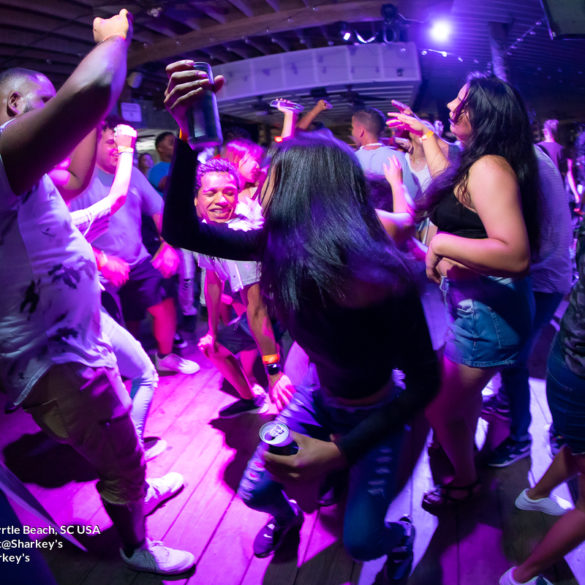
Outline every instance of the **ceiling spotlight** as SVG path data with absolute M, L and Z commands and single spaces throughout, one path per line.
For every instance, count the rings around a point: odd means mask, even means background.
M 439 42 L 445 42 L 449 40 L 452 31 L 452 27 L 449 21 L 443 20 L 439 20 L 434 22 L 431 28 L 430 33 L 431 37 L 435 40 Z
M 350 29 L 348 24 L 346 22 L 342 22 L 340 25 L 340 34 L 343 40 L 345 41 L 349 41 L 351 37 L 352 33 Z

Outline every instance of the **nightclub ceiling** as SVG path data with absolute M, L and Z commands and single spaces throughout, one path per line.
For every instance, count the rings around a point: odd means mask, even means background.
M 58 87 L 92 46 L 91 23 L 95 16 L 107 17 L 126 7 L 134 14 L 134 36 L 129 56 L 129 85 L 125 100 L 151 100 L 159 109 L 165 84 L 165 66 L 176 59 L 187 58 L 208 62 L 219 71 L 230 71 L 233 76 L 247 68 L 256 82 L 221 100 L 221 112 L 252 120 L 274 116 L 266 104 L 287 87 L 287 77 L 263 86 L 258 77 L 261 71 L 306 67 L 297 77 L 302 78 L 288 94 L 308 107 L 321 96 L 332 101 L 336 115 L 348 114 L 354 107 L 364 104 L 386 109 L 392 97 L 441 114 L 443 103 L 452 97 L 469 71 L 492 69 L 494 58 L 489 44 L 495 38 L 511 80 L 539 109 L 560 117 L 584 117 L 581 105 L 585 100 L 585 39 L 551 39 L 542 0 L 396 0 L 392 3 L 372 0 L 196 0 L 192 1 L 142 0 L 126 3 L 104 0 L 53 0 L 31 1 L 0 1 L 0 70 L 19 65 L 45 72 Z M 431 25 L 439 18 L 447 19 L 452 28 L 449 40 L 435 40 L 430 33 Z M 338 63 L 349 63 L 352 74 L 327 77 L 323 63 L 329 63 L 331 74 L 334 54 Z M 400 66 L 402 56 L 414 57 L 416 71 Z M 553 0 L 566 4 L 582 4 L 575 0 Z M 245 76 L 240 75 L 240 85 L 245 86 Z

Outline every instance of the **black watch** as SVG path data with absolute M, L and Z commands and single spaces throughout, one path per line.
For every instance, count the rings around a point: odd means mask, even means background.
M 278 363 L 273 363 L 265 365 L 267 374 L 273 376 L 283 371 L 282 370 L 280 363 L 276 362 Z

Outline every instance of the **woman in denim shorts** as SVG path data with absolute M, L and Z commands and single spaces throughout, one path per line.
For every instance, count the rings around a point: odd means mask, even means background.
M 419 207 L 423 216 L 429 216 L 439 231 L 430 242 L 426 258 L 427 277 L 440 284 L 452 319 L 447 336 L 443 366 L 443 378 L 440 393 L 426 410 L 438 441 L 452 464 L 453 474 L 448 483 L 439 484 L 424 496 L 423 507 L 430 511 L 473 497 L 478 490 L 478 478 L 474 460 L 474 435 L 481 408 L 481 390 L 498 369 L 514 364 L 531 329 L 533 301 L 530 283 L 525 275 L 530 267 L 531 252 L 537 249 L 538 231 L 537 219 L 538 173 L 530 125 L 524 105 L 514 88 L 500 79 L 475 73 L 470 75 L 456 98 L 449 103 L 451 130 L 464 146 L 458 164 L 450 164 L 433 132 L 413 115 L 391 114 L 396 119 L 388 124 L 402 126 L 421 135 L 425 154 L 434 179 Z

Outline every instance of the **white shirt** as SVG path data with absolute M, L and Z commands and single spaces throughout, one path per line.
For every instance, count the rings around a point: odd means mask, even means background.
M 115 367 L 116 361 L 109 343 L 102 334 L 100 324 L 100 311 L 101 299 L 95 259 L 91 247 L 72 223 L 68 208 L 48 175 L 44 175 L 36 186 L 27 194 L 18 197 L 11 188 L 0 156 L 0 380 L 8 395 L 9 404 L 16 406 L 24 400 L 34 385 L 52 364 L 77 362 L 90 366 Z

